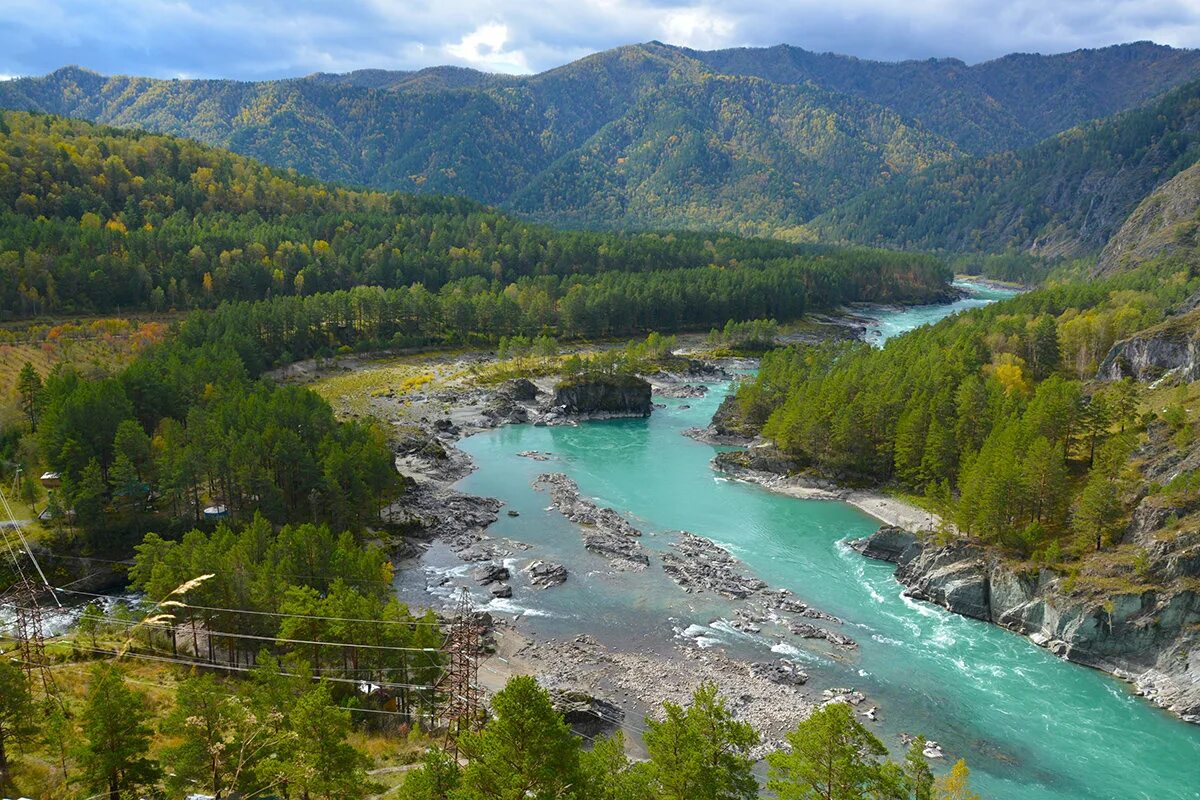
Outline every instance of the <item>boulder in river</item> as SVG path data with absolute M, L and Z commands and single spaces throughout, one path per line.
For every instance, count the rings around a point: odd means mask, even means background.
M 556 387 L 553 406 L 562 409 L 569 414 L 606 414 L 632 416 L 649 416 L 652 408 L 651 385 L 646 381 L 636 376 L 617 375 L 589 377 L 565 380 Z
M 567 581 L 568 573 L 566 567 L 560 564 L 538 560 L 529 564 L 526 568 L 531 584 L 540 588 L 545 588 L 559 585 Z
M 481 565 L 472 570 L 471 575 L 474 580 L 481 585 L 485 586 L 490 584 L 504 581 L 509 579 L 510 575 L 509 569 L 501 564 L 490 563 Z

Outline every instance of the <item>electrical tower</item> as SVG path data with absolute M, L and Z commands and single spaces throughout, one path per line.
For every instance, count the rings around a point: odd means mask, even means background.
M 48 697 L 54 695 L 54 686 L 45 653 L 44 622 L 41 611 L 39 587 L 18 573 L 17 581 L 5 595 L 6 603 L 14 610 L 14 634 L 18 659 L 31 688 L 39 682 Z
M 31 688 L 39 681 L 47 697 L 56 696 L 55 687 L 45 654 L 44 621 L 41 611 L 42 589 L 48 589 L 55 603 L 61 605 L 40 567 L 21 529 L 21 523 L 14 514 L 2 490 L 0 490 L 0 507 L 7 518 L 0 528 L 5 552 L 12 564 L 15 580 L 4 596 L 6 603 L 14 609 L 14 631 L 19 659 Z M 23 563 L 21 555 L 27 556 L 40 581 L 35 580 L 30 570 Z M 18 546 L 10 541 L 9 530 L 14 531 Z
M 438 688 L 446 697 L 443 715 L 446 725 L 447 747 L 457 756 L 457 740 L 460 734 L 473 730 L 479 721 L 481 707 L 478 680 L 479 658 L 481 651 L 481 631 L 475 620 L 468 590 L 464 587 L 461 592 L 458 604 L 444 648 L 450 660 Z

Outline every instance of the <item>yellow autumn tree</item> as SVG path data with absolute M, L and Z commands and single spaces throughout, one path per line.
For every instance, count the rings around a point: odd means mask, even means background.
M 952 768 L 948 774 L 938 779 L 937 784 L 937 794 L 938 800 L 980 800 L 979 796 L 972 792 L 969 786 L 969 770 L 964 760 L 960 759 Z

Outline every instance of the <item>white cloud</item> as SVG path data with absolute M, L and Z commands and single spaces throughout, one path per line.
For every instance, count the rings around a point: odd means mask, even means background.
M 668 42 L 697 49 L 716 49 L 733 45 L 737 26 L 735 21 L 708 8 L 699 8 L 685 8 L 666 12 L 660 25 L 663 38 Z
M 458 43 L 447 45 L 443 48 L 447 54 L 472 66 L 486 71 L 512 73 L 528 73 L 533 71 L 530 67 L 526 55 L 520 50 L 506 50 L 509 39 L 509 29 L 507 25 L 499 22 L 490 22 L 481 25 L 462 37 Z

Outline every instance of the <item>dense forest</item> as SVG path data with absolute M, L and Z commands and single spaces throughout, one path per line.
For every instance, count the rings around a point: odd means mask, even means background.
M 653 42 L 598 53 L 536 76 L 500 76 L 444 67 L 403 74 L 377 70 L 257 83 L 106 77 L 72 66 L 47 76 L 0 83 L 0 107 L 47 112 L 188 137 L 319 178 L 389 190 L 459 194 L 512 208 L 545 221 L 605 227 L 672 226 L 800 235 L 797 226 L 853 195 L 961 153 L 982 155 L 1027 146 L 1068 128 L 1136 106 L 1200 75 L 1197 52 L 1139 43 L 1051 56 L 1015 55 L 971 66 L 952 59 L 883 63 L 786 47 L 699 52 Z
M 715 279 L 710 292 L 732 291 L 722 280 L 764 285 L 786 281 L 809 288 L 811 306 L 850 298 L 862 280 L 861 299 L 901 300 L 919 296 L 944 277 L 931 261 L 872 253 L 846 253 L 826 248 L 704 234 L 611 234 L 559 232 L 523 222 L 466 200 L 351 191 L 272 171 L 246 159 L 176 138 L 117 131 L 65 119 L 8 112 L 0 116 L 0 308 L 8 315 L 141 309 L 158 311 L 216 306 L 220 301 L 309 296 L 364 285 L 390 288 L 417 285 L 427 294 L 452 284 L 441 297 L 465 295 L 517 293 L 545 307 L 545 315 L 581 276 L 595 276 L 596 292 L 622 292 L 623 273 L 699 269 L 749 274 Z M 691 281 L 659 276 L 671 293 Z M 680 323 L 669 308 L 659 325 Z M 723 322 L 729 315 L 685 322 Z M 823 288 L 821 273 L 838 274 Z M 537 319 L 521 324 L 554 324 L 552 319 Z M 541 279 L 542 291 L 528 289 Z
M 1193 262 L 1167 259 L 1103 281 L 1070 281 L 1048 287 L 893 338 L 880 350 L 860 343 L 786 348 L 765 355 L 759 375 L 739 388 L 736 403 L 743 422 L 767 435 L 803 467 L 851 484 L 890 484 L 921 495 L 961 531 L 1019 554 L 1054 561 L 1113 544 L 1125 513 L 1123 497 L 1129 487 L 1128 460 L 1137 442 L 1133 432 L 1142 426 L 1138 385 L 1129 380 L 1096 385 L 1096 369 L 1114 342 L 1158 322 L 1200 288 L 1200 273 Z M 1182 409 L 1168 409 L 1162 415 L 1187 435 L 1189 426 L 1172 422 Z

